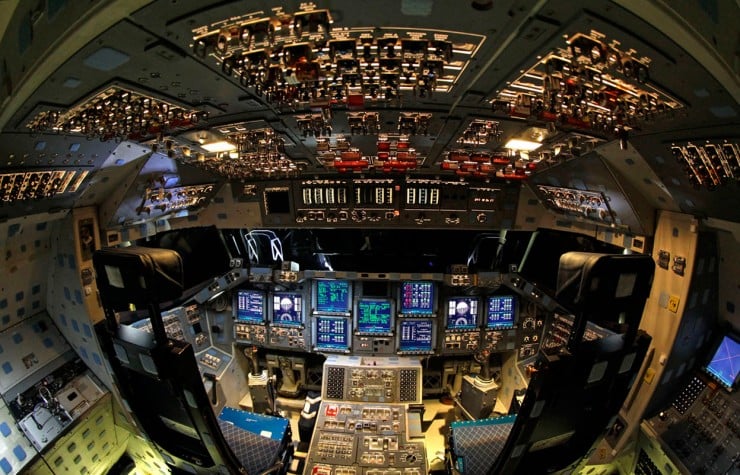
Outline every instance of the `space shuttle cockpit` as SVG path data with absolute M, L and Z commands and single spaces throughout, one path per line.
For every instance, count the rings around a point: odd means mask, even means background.
M 0 474 L 223 474 L 264 475 L 737 474 L 740 469 L 737 288 L 740 157 L 736 1 L 506 0 L 437 1 L 311 2 L 167 0 L 89 1 L 0 2 L 0 356 Z
M 565 253 L 560 259 L 556 293 L 551 294 L 518 272 L 515 265 L 478 272 L 463 265 L 445 266 L 448 272 L 407 272 L 402 262 L 388 263 L 388 273 L 306 269 L 292 260 L 270 267 L 229 258 L 242 264 L 186 290 L 183 285 L 187 261 L 173 249 L 139 246 L 98 250 L 93 258 L 106 318 L 95 327 L 122 403 L 171 469 L 214 474 L 227 471 L 324 474 L 345 473 L 530 473 L 541 470 L 560 470 L 582 462 L 583 455 L 612 421 L 635 380 L 651 338 L 637 329 L 652 280 L 653 261 L 645 256 L 591 253 Z M 217 243 L 242 232 L 213 232 Z M 524 458 L 521 447 L 549 456 Z M 275 427 L 269 438 L 257 427 Z M 259 463 L 244 454 L 260 452 Z M 600 306 L 604 298 L 613 302 L 609 309 Z M 304 401 L 314 410 L 299 410 Z

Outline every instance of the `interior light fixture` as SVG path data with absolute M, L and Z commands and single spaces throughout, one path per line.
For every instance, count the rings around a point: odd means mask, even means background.
M 206 143 L 201 145 L 202 148 L 209 152 L 214 153 L 227 152 L 236 150 L 237 146 L 227 141 L 218 141 L 216 142 Z
M 505 148 L 514 150 L 525 151 L 532 151 L 537 149 L 543 145 L 541 143 L 522 139 L 513 138 L 508 141 L 504 146 Z

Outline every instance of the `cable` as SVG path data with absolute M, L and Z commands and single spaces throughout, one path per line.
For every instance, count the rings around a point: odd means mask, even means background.
M 34 422 L 36 425 L 37 429 L 42 430 L 43 428 L 43 424 L 39 423 L 37 419 L 35 418 L 35 414 L 38 408 L 41 407 L 41 403 L 39 403 L 34 406 L 33 412 L 32 410 L 31 414 L 31 418 Z

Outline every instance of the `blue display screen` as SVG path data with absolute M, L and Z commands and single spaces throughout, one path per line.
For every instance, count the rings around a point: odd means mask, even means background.
M 400 313 L 412 315 L 425 315 L 432 314 L 434 310 L 434 286 L 433 282 L 425 281 L 407 281 L 401 283 L 400 296 Z
M 350 282 L 345 280 L 316 280 L 316 300 L 315 304 L 317 313 L 348 313 L 350 310 L 351 299 L 350 290 Z
M 711 362 L 704 368 L 708 373 L 727 389 L 732 389 L 740 371 L 740 343 L 729 336 L 724 336 L 712 357 Z
M 303 298 L 301 293 L 295 293 L 280 292 L 273 294 L 273 302 L 272 323 L 277 325 L 292 326 L 301 326 L 303 323 L 303 312 L 302 314 Z
M 451 330 L 470 330 L 477 328 L 478 316 L 478 299 L 474 297 L 455 297 L 447 299 L 447 320 L 446 329 Z
M 265 297 L 262 292 L 255 290 L 237 290 L 236 320 L 243 323 L 264 323 L 264 310 Z
M 488 296 L 487 301 L 486 326 L 491 329 L 504 329 L 513 328 L 515 315 L 515 301 L 513 296 Z
M 334 351 L 347 351 L 349 348 L 349 326 L 347 317 L 327 316 L 316 316 L 316 323 L 315 346 L 317 350 Z
M 390 300 L 384 299 L 378 299 L 362 298 L 357 301 L 356 330 L 358 334 L 391 334 L 393 325 L 392 304 Z
M 399 324 L 398 351 L 409 353 L 424 353 L 433 351 L 434 347 L 434 341 L 433 321 L 428 319 L 402 319 Z

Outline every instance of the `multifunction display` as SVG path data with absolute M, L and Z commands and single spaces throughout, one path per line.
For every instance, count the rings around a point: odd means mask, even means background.
M 362 298 L 357 300 L 357 312 L 356 317 L 357 321 L 356 330 L 357 334 L 374 335 L 388 335 L 392 334 L 393 322 L 393 306 L 391 301 L 387 299 L 367 298 Z
M 449 330 L 468 330 L 477 328 L 478 314 L 478 299 L 474 297 L 454 297 L 447 300 L 447 323 L 446 328 Z
M 241 323 L 264 323 L 264 309 L 265 297 L 262 292 L 254 290 L 238 290 L 237 295 L 236 320 Z
M 315 346 L 317 350 L 330 351 L 339 351 L 344 352 L 349 350 L 349 327 L 347 317 L 327 316 L 317 316 L 315 319 Z
M 399 324 L 398 351 L 405 354 L 416 353 L 427 353 L 434 351 L 434 325 L 432 320 L 428 319 L 417 319 L 411 318 L 401 320 Z
M 272 323 L 277 325 L 294 326 L 301 326 L 303 323 L 303 317 L 302 313 L 303 299 L 302 295 L 298 293 L 290 293 L 276 292 L 273 296 L 273 318 Z
M 434 284 L 430 281 L 407 281 L 401 283 L 400 296 L 400 314 L 425 315 L 432 314 L 434 310 Z
M 346 314 L 349 312 L 351 303 L 350 282 L 345 280 L 316 280 L 316 313 L 333 313 Z
M 514 324 L 515 308 L 514 296 L 489 296 L 487 299 L 487 306 L 486 327 L 492 329 L 503 329 L 512 328 Z

